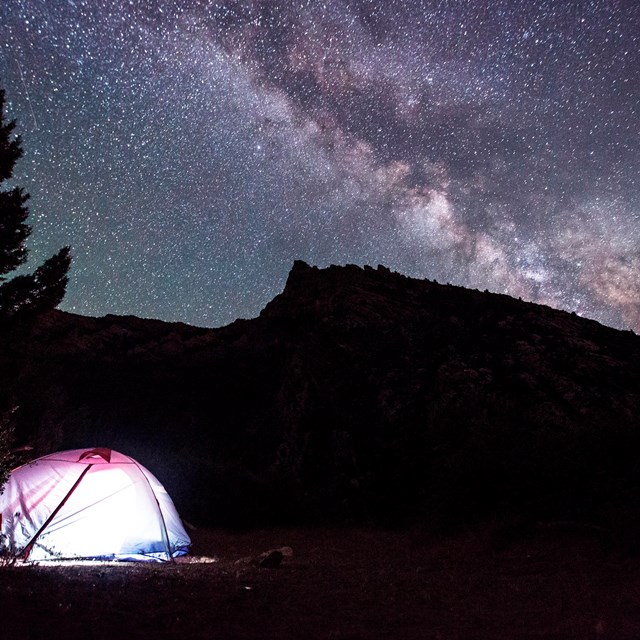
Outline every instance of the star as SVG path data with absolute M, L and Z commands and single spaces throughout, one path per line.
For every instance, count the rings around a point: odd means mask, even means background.
M 382 264 L 408 275 L 500 292 L 580 313 L 615 327 L 640 330 L 640 136 L 640 8 L 633 3 L 550 3 L 543 0 L 503 0 L 445 3 L 432 0 L 220 1 L 155 0 L 114 4 L 105 0 L 17 0 L 0 5 L 0 77 L 25 150 L 13 180 L 30 193 L 31 254 L 36 264 L 60 246 L 72 245 L 75 257 L 63 309 L 89 315 L 121 313 L 214 327 L 257 314 L 282 288 L 295 258 L 321 266 L 333 263 Z

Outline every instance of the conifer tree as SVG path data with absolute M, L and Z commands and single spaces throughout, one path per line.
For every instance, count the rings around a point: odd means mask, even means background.
M 5 121 L 5 93 L 0 89 L 0 339 L 11 324 L 27 321 L 40 313 L 54 308 L 63 300 L 68 280 L 67 275 L 71 260 L 69 247 L 65 247 L 38 267 L 33 273 L 8 276 L 27 261 L 26 241 L 32 231 L 26 223 L 29 211 L 26 205 L 28 194 L 18 187 L 4 188 L 4 183 L 11 179 L 16 163 L 22 155 L 21 139 L 14 135 L 15 121 Z M 13 438 L 12 411 L 7 410 L 7 401 L 0 388 L 0 493 L 12 463 L 11 447 Z
M 4 91 L 0 90 L 0 325 L 9 321 L 31 318 L 40 313 L 54 308 L 60 303 L 64 296 L 68 280 L 67 276 L 71 261 L 70 248 L 65 246 L 56 254 L 47 260 L 32 273 L 27 275 L 21 274 L 8 279 L 7 275 L 25 263 L 27 259 L 26 241 L 32 230 L 26 223 L 29 211 L 26 205 L 29 196 L 19 186 L 8 189 L 2 188 L 3 183 L 11 178 L 17 161 L 22 155 L 21 138 L 14 135 L 15 121 L 6 122 Z
M 3 488 L 14 462 L 13 456 L 11 451 L 11 447 L 13 443 L 13 427 L 11 422 L 12 418 L 11 412 L 6 412 L 0 415 L 0 493 L 2 493 Z M 1 548 L 2 540 L 0 540 L 0 556 L 1 554 Z

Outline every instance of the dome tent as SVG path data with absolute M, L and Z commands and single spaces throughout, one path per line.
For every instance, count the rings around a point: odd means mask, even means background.
M 98 448 L 86 450 L 71 450 L 47 455 L 15 469 L 11 474 L 0 497 L 0 540 L 4 546 L 27 560 L 90 559 L 140 560 L 169 560 L 187 552 L 190 541 L 171 499 L 162 485 L 150 472 L 132 458 L 109 449 Z

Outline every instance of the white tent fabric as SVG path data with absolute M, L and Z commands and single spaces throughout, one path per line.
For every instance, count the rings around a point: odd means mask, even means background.
M 161 483 L 145 468 L 132 458 L 109 449 L 79 449 L 50 454 L 18 468 L 12 472 L 0 497 L 0 530 L 2 544 L 27 559 L 36 561 L 64 559 L 169 560 L 187 552 L 190 541 L 171 499 Z

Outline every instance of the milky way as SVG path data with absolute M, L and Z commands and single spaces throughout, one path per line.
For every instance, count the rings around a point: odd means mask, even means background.
M 384 264 L 402 273 L 511 295 L 573 311 L 617 327 L 640 329 L 640 6 L 634 1 L 471 0 L 467 2 L 367 0 L 209 2 L 205 1 L 8 0 L 0 6 L 0 83 L 6 90 L 10 116 L 17 119 L 25 153 L 14 179 L 30 193 L 32 265 L 69 243 L 75 258 L 63 309 L 89 315 L 128 314 L 214 326 L 254 315 L 282 288 L 294 258 L 317 264 Z

